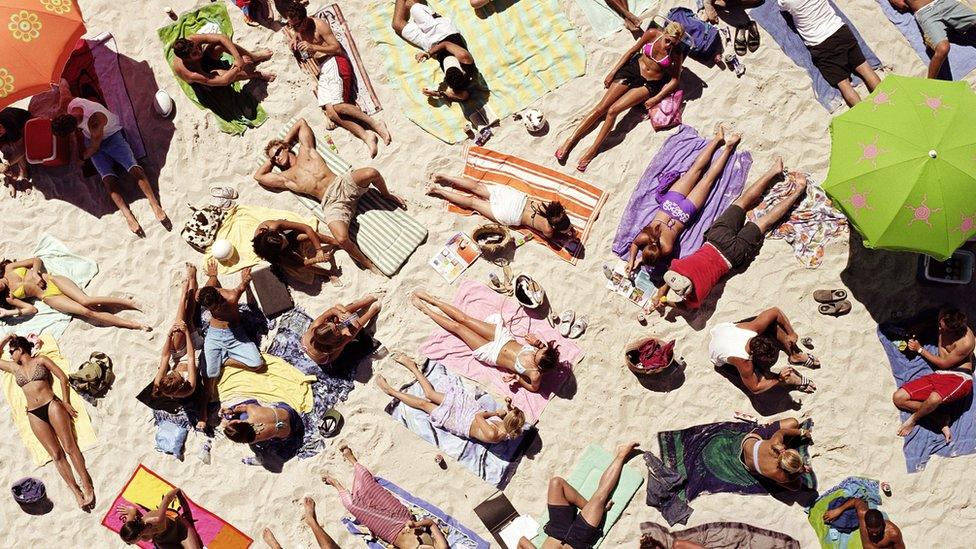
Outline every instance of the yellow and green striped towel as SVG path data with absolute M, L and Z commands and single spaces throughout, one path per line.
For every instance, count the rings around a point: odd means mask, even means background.
M 485 8 L 473 13 L 469 0 L 431 0 L 431 7 L 442 16 L 451 18 L 466 40 L 484 81 L 490 90 L 488 104 L 497 116 L 501 118 L 527 107 L 543 95 L 585 72 L 585 51 L 575 30 L 557 0 L 535 0 L 527 1 L 497 0 Z M 414 57 L 418 50 L 395 33 L 391 26 L 395 2 L 391 0 L 373 0 L 368 7 L 370 33 L 381 56 L 385 59 L 389 80 L 407 116 L 427 132 L 448 143 L 456 143 L 464 139 L 465 114 L 457 103 L 431 104 L 421 91 L 425 87 L 435 87 L 444 79 L 439 67 L 433 60 L 418 64 Z

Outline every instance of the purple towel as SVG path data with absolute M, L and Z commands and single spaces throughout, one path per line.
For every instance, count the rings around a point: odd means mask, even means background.
M 899 13 L 891 6 L 888 0 L 877 0 L 886 16 L 906 38 L 922 60 L 927 65 L 930 60 L 922 35 L 913 14 L 909 13 Z M 968 45 L 953 43 L 948 58 L 948 62 L 944 64 L 939 76 L 945 79 L 960 80 L 976 68 L 976 44 Z
M 624 212 L 613 241 L 613 252 L 625 260 L 628 256 L 630 244 L 641 230 L 652 220 L 660 205 L 657 200 L 662 188 L 675 179 L 674 175 L 686 173 L 710 139 L 700 137 L 695 129 L 686 125 L 681 125 L 676 133 L 664 143 L 641 177 Z M 673 257 L 684 257 L 698 250 L 704 244 L 704 233 L 716 219 L 742 191 L 752 162 L 750 153 L 739 150 L 733 154 L 698 215 L 683 231 L 679 237 Z M 667 265 L 657 265 L 651 270 L 662 273 Z

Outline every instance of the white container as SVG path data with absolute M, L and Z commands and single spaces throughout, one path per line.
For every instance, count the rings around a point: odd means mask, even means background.
M 959 271 L 949 276 L 941 276 L 933 272 L 937 269 L 944 270 L 940 263 L 925 255 L 924 264 L 924 276 L 926 280 L 939 283 L 964 285 L 969 284 L 972 280 L 974 269 L 976 266 L 976 255 L 967 250 L 956 250 L 951 257 L 946 263 L 952 262 L 956 266 L 952 268 Z

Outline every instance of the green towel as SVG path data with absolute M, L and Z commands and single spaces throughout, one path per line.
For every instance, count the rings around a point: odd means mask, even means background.
M 823 547 L 841 547 L 840 543 L 832 543 L 828 538 L 828 530 L 831 528 L 823 521 L 823 515 L 828 509 L 829 504 L 834 500 L 838 498 L 848 498 L 844 489 L 838 489 L 822 498 L 813 505 L 809 510 L 808 520 L 815 531 Z M 859 533 L 856 532 L 847 537 L 846 549 L 862 549 L 863 545 Z
M 598 487 L 600 478 L 608 466 L 612 463 L 614 456 L 595 444 L 590 444 L 580 458 L 574 470 L 565 480 L 572 486 L 585 498 L 591 497 Z M 643 483 L 643 478 L 637 470 L 625 465 L 621 473 L 620 479 L 611 498 L 613 505 L 606 515 L 603 527 L 603 536 L 594 544 L 594 548 L 599 547 L 608 532 L 619 519 L 631 499 Z M 532 541 L 536 547 L 540 547 L 548 537 L 543 530 L 549 519 L 547 511 L 539 521 L 540 531 Z
M 237 82 L 229 86 L 216 88 L 199 85 L 192 85 L 177 76 L 177 82 L 189 99 L 201 109 L 209 110 L 217 117 L 220 131 L 233 135 L 243 135 L 247 129 L 261 126 L 267 119 L 267 114 L 252 95 L 243 91 L 244 82 Z M 173 54 L 172 45 L 176 40 L 196 33 L 207 24 L 215 24 L 228 38 L 233 39 L 233 28 L 224 3 L 213 3 L 200 8 L 184 13 L 177 21 L 158 30 L 158 34 L 164 46 L 164 56 L 168 64 L 172 67 Z M 222 58 L 229 63 L 234 59 L 228 53 Z

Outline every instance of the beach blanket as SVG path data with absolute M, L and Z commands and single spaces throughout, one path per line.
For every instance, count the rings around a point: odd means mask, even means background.
M 915 18 L 912 13 L 900 13 L 891 6 L 888 0 L 877 0 L 885 15 L 903 35 L 927 67 L 930 60 L 930 56 Z M 958 42 L 950 33 L 951 48 L 947 59 L 943 66 L 939 76 L 954 80 L 961 80 L 976 68 L 976 45 L 972 42 Z M 974 38 L 973 32 L 966 38 Z M 963 5 L 968 4 L 963 0 Z
M 239 271 L 247 267 L 252 267 L 264 261 L 254 253 L 252 242 L 256 229 L 262 222 L 272 220 L 286 220 L 305 224 L 311 226 L 314 230 L 318 225 L 316 218 L 303 216 L 290 211 L 273 209 L 261 206 L 254 206 L 238 204 L 229 211 L 216 234 L 216 240 L 226 239 L 233 245 L 234 251 L 229 259 L 218 261 L 218 272 L 225 275 Z M 212 257 L 209 247 L 203 258 L 202 265 L 204 269 Z
M 813 90 L 817 99 L 828 111 L 833 111 L 845 104 L 838 90 L 829 85 L 820 72 L 814 65 L 808 49 L 793 27 L 788 14 L 781 12 L 776 2 L 767 2 L 749 10 L 749 15 L 770 34 L 786 55 L 807 72 L 812 81 Z M 863 39 L 854 25 L 832 0 L 828 0 L 839 16 L 854 34 L 869 65 L 875 69 L 883 64 Z M 861 81 L 857 77 L 853 77 L 855 85 Z
M 190 100 L 201 109 L 209 110 L 216 118 L 220 131 L 233 135 L 243 135 L 247 129 L 261 126 L 267 119 L 267 114 L 254 96 L 246 91 L 244 82 L 237 82 L 229 86 L 213 87 L 191 84 L 178 77 L 174 71 L 174 76 L 179 86 Z M 163 57 L 172 68 L 173 56 L 172 46 L 176 39 L 199 33 L 222 33 L 232 40 L 234 32 L 225 4 L 218 1 L 187 12 L 181 15 L 177 21 L 158 30 L 159 37 L 163 44 Z M 229 63 L 233 60 L 229 54 L 224 54 L 224 60 Z
M 371 115 L 381 110 L 379 99 L 374 90 L 346 20 L 338 4 L 332 4 L 318 10 L 311 17 L 324 19 L 328 22 L 333 33 L 352 65 L 354 75 L 356 104 L 366 115 Z M 313 59 L 300 60 L 296 57 L 299 67 L 313 79 L 316 91 L 320 72 L 320 65 Z M 282 30 L 286 38 L 290 41 L 294 35 L 294 31 L 285 25 Z
M 517 229 L 524 234 L 533 234 L 536 242 L 546 246 L 564 260 L 574 265 L 585 255 L 585 243 L 590 233 L 592 226 L 609 196 L 609 192 L 583 181 L 548 168 L 527 161 L 521 158 L 482 147 L 469 147 L 463 151 L 464 168 L 463 176 L 491 185 L 501 185 L 508 186 L 527 194 L 532 198 L 542 201 L 559 200 L 564 206 L 576 232 L 572 239 L 557 237 L 549 242 L 542 234 L 526 228 Z M 468 215 L 475 212 L 449 204 L 448 211 Z
M 699 425 L 680 430 L 659 432 L 658 437 L 662 462 L 688 479 L 678 492 L 676 496 L 687 503 L 702 494 L 715 493 L 734 493 L 746 495 L 765 494 L 784 490 L 773 482 L 753 476 L 741 461 L 741 442 L 747 433 L 754 431 L 766 440 L 778 430 L 777 422 L 765 425 L 742 421 L 735 421 Z M 816 489 L 816 479 L 811 472 L 801 476 L 805 488 Z M 809 445 L 802 445 L 798 449 L 805 462 L 809 460 Z M 801 424 L 801 428 L 812 429 L 813 421 L 808 419 Z
M 537 435 L 534 427 L 527 426 L 524 433 L 517 438 L 490 445 L 471 439 L 459 437 L 431 423 L 429 415 L 421 410 L 411 408 L 394 399 L 386 408 L 387 413 L 423 439 L 458 461 L 467 469 L 487 482 L 502 490 L 515 471 L 527 447 Z M 420 367 L 437 392 L 445 393 L 451 386 L 462 387 L 464 391 L 476 394 L 481 409 L 492 411 L 502 407 L 489 395 L 477 388 L 466 386 L 458 376 L 447 371 L 443 365 L 429 360 Z M 423 399 L 424 393 L 418 382 L 413 381 L 401 390 Z
M 261 353 L 268 369 L 258 372 L 245 368 L 224 368 L 217 385 L 217 390 L 222 403 L 231 403 L 248 399 L 255 399 L 264 403 L 284 402 L 300 414 L 310 412 L 314 406 L 310 385 L 316 380 L 314 376 L 305 374 L 275 355 Z
M 486 103 L 499 119 L 527 107 L 547 93 L 576 77 L 585 74 L 586 54 L 575 30 L 557 0 L 536 0 L 529 2 L 503 2 L 505 6 L 500 12 L 489 6 L 473 14 L 468 0 L 438 0 L 431 6 L 442 16 L 451 19 L 464 37 L 480 72 L 480 90 L 472 90 L 472 98 L 463 104 L 432 101 L 421 93 L 424 87 L 436 88 L 443 80 L 443 73 L 436 62 L 417 63 L 414 55 L 420 51 L 396 34 L 391 27 L 395 3 L 388 0 L 372 0 L 364 12 L 375 46 L 376 55 L 385 60 L 390 86 L 396 91 L 403 110 L 409 119 L 434 136 L 448 143 L 455 143 L 465 139 L 465 119 Z
M 10 409 L 13 422 L 36 467 L 42 466 L 51 460 L 49 454 L 34 434 L 30 426 L 26 409 L 27 401 L 22 389 L 18 386 L 12 373 L 0 372 L 0 384 Z M 79 448 L 83 452 L 96 446 L 97 440 L 84 400 L 72 387 L 70 391 L 72 405 L 78 413 L 77 419 L 72 420 Z M 45 332 L 39 336 L 42 343 L 38 355 L 45 356 L 51 360 L 66 373 L 70 373 L 70 364 L 61 353 L 56 341 L 50 332 Z M 56 395 L 60 398 L 62 394 L 60 384 L 56 382 L 54 389 Z M 4 349 L 2 359 L 10 360 L 9 353 Z
M 976 401 L 970 396 L 952 404 L 940 406 L 940 412 L 948 413 L 953 420 L 950 426 L 953 435 L 952 442 L 946 443 L 940 431 L 934 429 L 923 420 L 904 440 L 903 451 L 905 455 L 908 472 L 918 472 L 924 468 L 933 454 L 948 457 L 976 454 Z M 898 387 L 914 379 L 933 373 L 933 369 L 924 358 L 913 353 L 907 354 L 899 350 L 896 341 L 906 339 L 903 335 L 897 334 L 897 326 L 890 324 L 879 327 L 877 331 L 879 339 L 891 366 L 893 376 Z M 930 353 L 938 354 L 937 347 L 929 341 L 923 341 L 925 347 Z M 902 423 L 910 416 L 907 412 L 901 411 L 900 416 Z M 904 325 L 910 325 L 914 323 L 909 320 Z
M 349 229 L 350 238 L 355 241 L 366 256 L 387 276 L 391 276 L 397 272 L 419 246 L 427 239 L 428 230 L 406 211 L 401 209 L 374 189 L 370 189 L 358 200 L 356 213 Z M 340 157 L 331 136 L 326 133 L 323 138 L 316 138 L 316 150 L 323 158 L 331 171 L 336 174 L 345 174 L 353 168 Z M 327 218 L 318 200 L 295 194 L 297 200 L 304 206 L 325 226 Z M 282 140 L 298 119 L 294 117 L 285 124 L 285 129 L 276 137 Z M 267 158 L 262 151 L 258 157 L 258 163 L 263 165 Z
M 32 255 L 42 260 L 48 272 L 64 276 L 72 280 L 83 290 L 98 272 L 97 264 L 92 260 L 72 253 L 61 241 L 47 234 L 42 234 Z M 39 310 L 36 314 L 28 317 L 7 317 L 0 319 L 0 335 L 12 332 L 21 335 L 48 333 L 55 339 L 59 339 L 73 317 L 55 310 L 39 300 L 35 300 L 31 303 Z
M 510 384 L 503 379 L 507 372 L 487 365 L 474 358 L 473 351 L 459 338 L 440 328 L 436 329 L 421 346 L 420 354 L 443 365 L 451 371 L 488 387 L 498 396 L 512 398 L 513 404 L 524 411 L 527 423 L 535 423 L 554 395 L 571 373 L 571 368 L 583 355 L 582 349 L 575 343 L 559 334 L 544 318 L 536 319 L 529 317 L 517 302 L 493 291 L 480 283 L 467 279 L 461 283 L 452 303 L 467 314 L 482 320 L 493 314 L 499 314 L 516 339 L 522 344 L 525 334 L 534 333 L 543 341 L 554 341 L 559 351 L 561 363 L 554 371 L 545 372 L 539 392 L 530 392 L 521 388 L 513 391 Z
M 619 30 L 624 29 L 623 20 L 621 16 L 609 6 L 605 0 L 576 0 L 576 4 L 583 13 L 598 38 L 604 38 Z M 634 14 L 639 16 L 650 8 L 655 0 L 627 0 L 629 10 Z
M 791 212 L 789 217 L 766 235 L 767 239 L 781 239 L 790 244 L 798 261 L 807 268 L 813 269 L 821 265 L 824 257 L 826 245 L 832 241 L 848 234 L 847 218 L 839 211 L 833 207 L 831 201 L 822 188 L 814 184 L 807 174 L 808 184 L 806 195 Z M 748 213 L 749 220 L 755 221 L 763 217 L 772 208 L 793 191 L 794 183 L 791 177 L 776 184 L 764 195 L 759 205 Z
M 801 549 L 797 540 L 785 534 L 738 522 L 716 522 L 703 524 L 690 528 L 673 532 L 663 525 L 649 522 L 645 522 L 640 524 L 642 539 L 653 539 L 666 547 L 670 547 L 677 540 L 694 542 L 709 549 Z
M 471 530 L 433 504 L 416 497 L 389 481 L 380 477 L 376 477 L 377 482 L 384 488 L 390 492 L 407 507 L 417 520 L 433 518 L 446 538 L 451 549 L 488 549 L 490 544 Z M 384 549 L 388 546 L 370 534 L 367 529 L 351 517 L 343 517 L 342 522 L 349 532 L 363 540 L 370 549 Z
M 591 443 L 584 451 L 575 467 L 566 480 L 571 485 L 585 498 L 591 497 L 599 486 L 600 477 L 613 461 L 614 456 L 599 446 Z M 634 495 L 643 483 L 643 479 L 638 471 L 629 466 L 625 465 L 622 470 L 618 484 L 611 497 L 613 504 L 610 510 L 606 512 L 602 528 L 602 536 L 594 543 L 593 548 L 599 547 L 606 535 L 618 520 Z M 548 537 L 543 530 L 549 519 L 548 512 L 545 512 L 539 521 L 540 529 L 536 536 L 532 541 L 536 547 L 541 547 Z
M 808 510 L 808 520 L 816 533 L 822 549 L 862 549 L 862 544 L 858 527 L 859 523 L 855 510 L 848 510 L 836 521 L 829 525 L 824 522 L 823 516 L 826 511 L 833 508 L 832 504 L 835 500 L 856 497 L 865 500 L 870 508 L 874 509 L 881 505 L 879 486 L 879 481 L 861 477 L 849 477 L 833 488 L 824 492 L 818 500 Z M 843 522 L 847 526 L 853 524 L 853 528 L 843 528 L 847 532 L 841 532 L 836 528 Z
M 677 131 L 665 141 L 640 178 L 622 215 L 613 243 L 613 253 L 626 260 L 629 256 L 629 247 L 640 231 L 652 220 L 659 209 L 658 196 L 665 186 L 682 174 L 686 173 L 710 140 L 699 135 L 695 128 L 683 124 Z M 750 152 L 739 149 L 731 157 L 695 220 L 685 227 L 678 239 L 672 257 L 681 258 L 692 254 L 704 244 L 704 234 L 714 221 L 733 202 L 743 189 L 752 163 Z M 652 274 L 663 274 L 669 262 L 644 268 Z M 721 151 L 717 151 L 713 158 L 717 158 Z
M 102 525 L 114 532 L 119 532 L 123 523 L 116 509 L 117 505 L 130 504 L 140 508 L 143 513 L 156 509 L 164 495 L 175 487 L 172 484 L 140 463 L 122 490 L 109 507 L 102 521 Z M 241 531 L 215 514 L 195 503 L 187 497 L 187 502 L 190 508 L 197 532 L 204 546 L 210 549 L 247 549 L 254 541 Z M 149 541 L 141 541 L 136 544 L 143 549 L 152 549 L 155 545 Z M 179 510 L 181 505 L 175 500 L 170 509 Z

